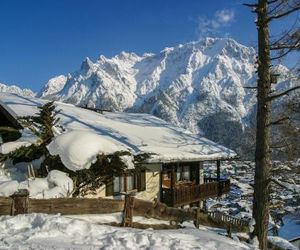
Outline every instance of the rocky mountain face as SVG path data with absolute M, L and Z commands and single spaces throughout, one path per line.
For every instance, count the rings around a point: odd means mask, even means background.
M 6 92 L 13 93 L 23 96 L 31 97 L 35 96 L 35 93 L 29 89 L 21 89 L 20 87 L 13 85 L 7 85 L 3 83 L 0 83 L 0 92 Z
M 185 44 L 170 48 L 166 48 L 157 54 L 146 54 L 139 56 L 133 53 L 123 52 L 112 58 L 101 56 L 93 63 L 88 57 L 83 61 L 80 69 L 65 76 L 60 76 L 50 79 L 38 96 L 43 98 L 62 101 L 81 106 L 117 111 L 143 112 L 152 114 L 193 132 L 198 133 L 231 148 L 244 155 L 253 144 L 253 126 L 256 95 L 255 90 L 244 88 L 246 86 L 254 86 L 256 82 L 255 73 L 255 58 L 256 54 L 253 48 L 244 46 L 231 39 L 219 38 L 207 38 L 200 41 Z M 285 86 L 292 83 L 282 78 L 277 86 Z M 285 67 L 281 66 L 276 69 L 284 76 L 288 71 Z

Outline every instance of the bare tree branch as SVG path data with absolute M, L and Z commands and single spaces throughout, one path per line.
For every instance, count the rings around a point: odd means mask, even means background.
M 277 9 L 284 4 L 284 1 L 280 1 L 277 5 L 275 5 L 272 9 L 268 11 L 269 16 L 270 15 L 275 11 L 277 10 L 277 14 L 280 10 Z M 283 9 L 282 7 L 281 11 Z
M 250 86 L 245 86 L 242 88 L 249 89 L 257 89 L 257 86 L 252 86 L 254 87 Z
M 270 50 L 274 50 L 289 49 L 296 49 L 300 48 L 300 38 L 299 40 L 296 44 L 278 44 L 270 47 Z
M 273 46 L 280 43 L 286 43 L 287 35 L 289 39 L 295 35 L 299 29 L 298 24 L 299 20 L 299 16 L 297 14 L 297 17 L 294 22 L 288 30 L 284 30 L 280 35 L 280 38 L 279 38 L 275 41 L 271 42 L 273 43 L 269 45 L 272 46 Z M 279 36 L 279 34 L 277 35 Z
M 282 118 L 281 118 L 275 121 L 272 121 L 272 122 L 268 124 L 268 126 L 279 125 L 283 124 L 284 121 L 289 120 L 290 120 L 290 117 L 284 117 Z
M 291 49 L 288 49 L 282 53 L 278 56 L 270 58 L 270 60 L 277 60 L 284 57 L 285 56 L 293 50 L 293 48 L 289 48 Z
M 290 190 L 290 188 L 286 186 L 277 180 L 273 178 L 271 179 L 272 181 L 273 182 L 278 185 L 285 189 Z
M 258 4 L 253 4 L 243 3 L 243 5 L 251 8 L 254 8 L 258 7 Z
M 300 3 L 299 5 L 292 8 L 284 12 L 283 12 L 276 14 L 275 14 L 271 16 L 267 19 L 267 22 L 269 22 L 274 19 L 278 19 L 282 17 L 286 16 L 296 11 L 300 10 Z
M 267 2 L 269 5 L 279 1 L 281 0 L 269 0 L 271 1 L 267 1 Z
M 293 87 L 282 92 L 277 94 L 272 94 L 274 95 L 269 96 L 267 101 L 271 101 L 282 96 L 286 95 L 295 90 L 300 89 L 300 85 Z

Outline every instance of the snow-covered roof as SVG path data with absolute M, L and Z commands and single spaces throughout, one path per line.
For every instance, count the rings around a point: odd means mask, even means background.
M 152 153 L 152 157 L 146 161 L 151 162 L 165 162 L 188 161 L 215 160 L 228 159 L 236 156 L 235 152 L 205 138 L 194 135 L 187 131 L 174 126 L 158 118 L 148 114 L 136 113 L 104 112 L 102 114 L 89 110 L 77 107 L 73 105 L 59 102 L 54 102 L 59 111 L 60 123 L 65 129 L 65 133 L 77 131 L 75 136 L 78 143 L 81 143 L 78 139 L 78 134 L 81 130 L 83 136 L 87 133 L 91 133 L 95 134 L 95 140 L 103 139 L 104 146 L 114 144 L 114 150 L 118 149 L 122 152 L 125 148 L 134 154 L 145 153 Z M 2 104 L 9 112 L 12 111 L 19 117 L 35 115 L 38 111 L 37 107 L 42 105 L 48 101 L 36 98 L 21 97 L 15 94 L 4 93 L 0 93 L 0 99 Z M 93 137 L 89 140 L 83 140 L 87 143 L 92 143 Z M 86 145 L 79 145 L 83 151 Z

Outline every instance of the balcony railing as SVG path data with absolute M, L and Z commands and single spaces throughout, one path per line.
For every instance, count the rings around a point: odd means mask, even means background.
M 188 204 L 207 199 L 211 197 L 220 196 L 230 191 L 230 180 L 221 180 L 219 181 L 215 178 L 204 178 L 204 184 L 199 184 L 187 183 L 177 184 L 174 189 L 167 188 L 163 188 L 162 197 L 161 201 L 165 203 L 169 206 L 177 207 Z

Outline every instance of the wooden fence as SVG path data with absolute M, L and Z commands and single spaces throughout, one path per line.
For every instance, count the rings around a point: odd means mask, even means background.
M 64 198 L 42 199 L 30 199 L 29 194 L 27 190 L 22 190 L 9 197 L 0 197 L 0 215 L 14 215 L 28 213 L 41 213 L 54 214 L 59 213 L 63 215 L 91 214 L 103 214 L 110 213 L 119 212 L 123 211 L 124 207 L 124 201 L 122 200 L 104 199 L 100 198 L 96 199 L 80 198 Z
M 216 223 L 224 223 L 228 225 L 236 228 L 240 228 L 240 231 L 244 231 L 248 230 L 249 225 L 249 221 L 247 220 L 241 219 L 219 212 L 209 212 L 207 213 L 209 218 Z
M 123 226 L 132 226 L 132 220 L 133 216 L 142 216 L 148 218 L 152 218 L 160 220 L 170 221 L 174 226 L 185 221 L 193 221 L 197 228 L 200 224 L 228 229 L 229 228 L 234 231 L 247 231 L 248 226 L 247 222 L 224 214 L 212 212 L 213 213 L 205 213 L 198 208 L 180 209 L 172 207 L 169 207 L 165 204 L 157 201 L 153 202 L 134 198 L 132 195 L 126 195 L 125 200 L 116 200 L 104 198 L 91 199 L 87 198 L 66 198 L 44 199 L 30 199 L 29 194 L 27 190 L 21 190 L 10 197 L 0 197 L 0 215 L 13 215 L 31 213 L 41 213 L 54 214 L 59 213 L 63 215 L 90 214 L 105 214 L 119 212 L 123 212 Z

